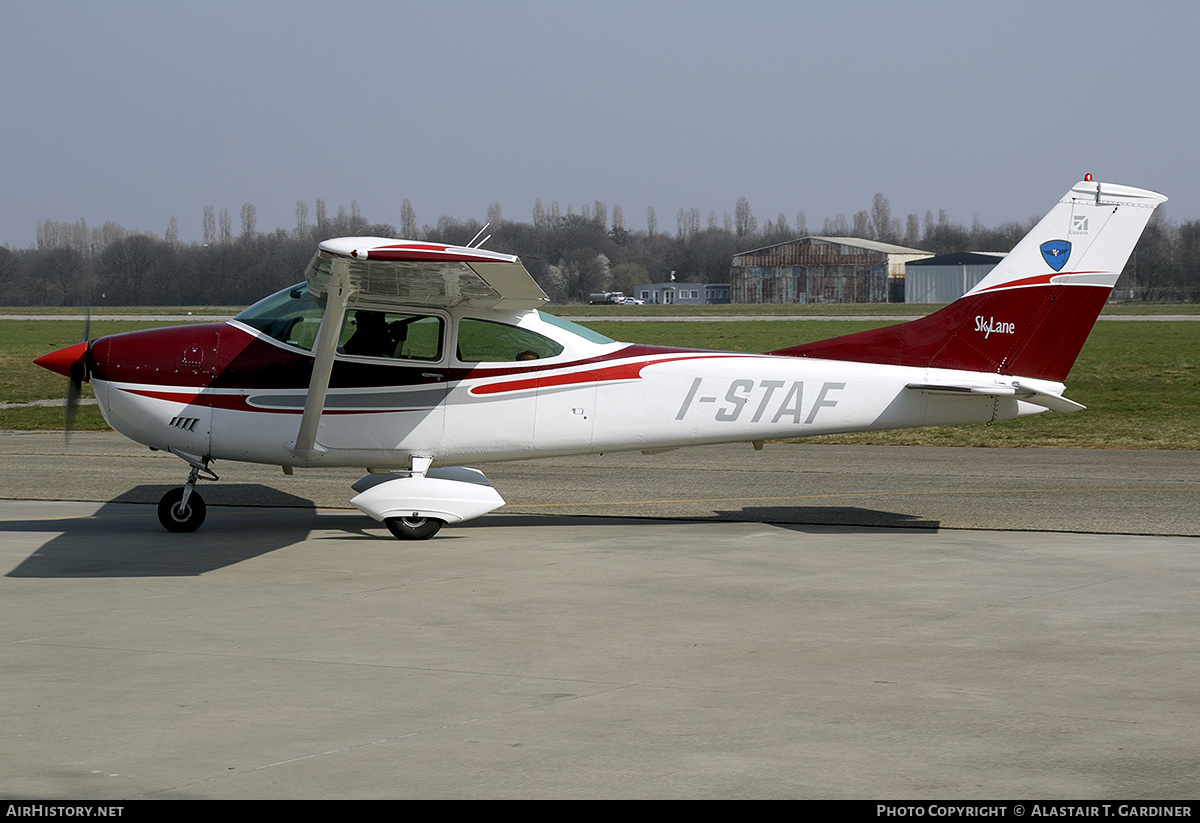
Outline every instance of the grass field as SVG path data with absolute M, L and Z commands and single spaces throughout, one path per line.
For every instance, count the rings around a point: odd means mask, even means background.
M 869 304 L 809 304 L 712 305 L 654 305 L 630 306 L 565 304 L 548 306 L 549 313 L 567 317 L 589 316 L 617 319 L 623 317 L 743 316 L 760 317 L 793 317 L 920 316 L 934 312 L 946 304 L 873 303 Z M 148 306 L 144 307 L 92 307 L 92 315 L 171 316 L 191 314 L 197 317 L 230 318 L 245 307 L 236 306 L 181 307 L 177 306 Z M 1139 302 L 1107 303 L 1102 313 L 1106 315 L 1200 315 L 1200 304 L 1169 302 Z M 0 307 L 0 315 L 68 316 L 82 316 L 87 310 L 81 307 Z
M 583 316 L 611 318 L 644 316 L 771 316 L 794 317 L 917 316 L 931 314 L 946 304 L 871 303 L 867 304 L 813 304 L 710 305 L 653 305 L 633 306 L 577 305 L 550 306 L 549 311 L 553 314 L 569 317 Z M 1200 315 L 1200 304 L 1181 303 L 1122 302 L 1107 304 L 1102 313 L 1108 315 Z
M 1116 448 L 1200 449 L 1200 323 L 1183 321 L 1129 322 L 1098 322 L 1067 382 L 1067 396 L 1090 407 L 1076 414 L 1047 413 L 1030 418 L 993 424 L 911 430 L 814 439 L 832 442 L 982 446 L 1038 446 Z M 616 339 L 649 344 L 759 352 L 886 325 L 880 322 L 793 320 L 765 322 L 633 322 L 617 319 L 589 322 L 587 326 Z M 66 380 L 31 364 L 35 357 L 78 341 L 82 328 L 77 321 L 0 321 L 0 403 L 22 403 L 64 396 Z M 0 409 L 0 429 L 54 429 L 62 427 L 61 407 Z M 168 324 L 136 320 L 92 322 L 91 337 Z M 105 428 L 96 407 L 82 407 L 75 424 L 81 431 Z

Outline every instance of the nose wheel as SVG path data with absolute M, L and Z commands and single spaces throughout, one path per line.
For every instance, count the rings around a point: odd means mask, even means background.
M 206 519 L 206 505 L 200 494 L 195 491 L 195 487 L 202 474 L 208 479 L 215 480 L 220 479 L 208 466 L 209 458 L 198 458 L 174 452 L 189 463 L 191 467 L 187 480 L 182 487 L 168 490 L 159 501 L 157 512 L 160 523 L 170 533 L 187 533 L 197 531 Z
M 206 516 L 206 505 L 201 495 L 193 491 L 184 499 L 186 489 L 181 487 L 169 490 L 159 501 L 157 512 L 161 524 L 168 532 L 177 533 L 195 532 L 203 523 Z

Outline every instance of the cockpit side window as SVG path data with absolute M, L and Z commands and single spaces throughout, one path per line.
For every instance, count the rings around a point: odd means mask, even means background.
M 457 357 L 461 362 L 495 362 L 531 360 L 553 357 L 563 352 L 562 345 L 536 332 L 508 324 L 471 318 L 462 318 L 458 325 Z
M 441 317 L 400 311 L 387 311 L 359 308 L 347 310 L 339 341 L 339 352 L 346 355 L 427 361 L 435 362 L 442 359 L 444 321 Z M 237 315 L 235 319 L 284 344 L 308 351 L 313 351 L 326 303 L 310 295 L 305 284 L 301 283 L 265 298 Z
M 443 320 L 437 316 L 359 308 L 347 312 L 340 339 L 339 350 L 344 355 L 430 361 L 438 361 L 442 358 Z

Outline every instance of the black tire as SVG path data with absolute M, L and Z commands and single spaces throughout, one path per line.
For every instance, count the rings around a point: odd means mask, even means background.
M 186 510 L 180 512 L 179 505 L 183 496 L 183 487 L 169 490 L 160 500 L 158 507 L 158 517 L 162 525 L 168 532 L 177 533 L 195 532 L 203 523 L 206 517 L 206 505 L 202 497 L 194 490 L 189 497 Z
M 385 524 L 394 537 L 403 540 L 424 540 L 432 537 L 444 526 L 444 521 L 434 518 L 410 517 L 385 518 Z

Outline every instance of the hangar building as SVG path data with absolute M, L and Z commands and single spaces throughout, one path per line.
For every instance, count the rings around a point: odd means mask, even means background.
M 948 303 L 956 300 L 980 282 L 1004 257 L 1005 253 L 961 252 L 932 257 L 907 263 L 905 277 L 905 303 Z
M 857 238 L 812 236 L 737 254 L 733 258 L 731 274 L 731 303 L 852 303 L 903 302 L 905 263 L 932 256 L 926 251 Z

